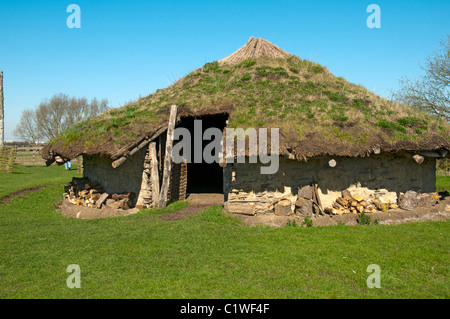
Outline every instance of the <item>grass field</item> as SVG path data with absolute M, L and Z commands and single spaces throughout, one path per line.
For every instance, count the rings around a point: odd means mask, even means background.
M 46 185 L 69 182 L 73 176 L 75 176 L 77 169 L 76 165 L 72 165 L 71 171 L 66 171 L 63 166 L 52 166 L 48 168 L 43 166 L 33 166 L 15 165 L 14 167 L 13 174 L 4 173 L 0 173 L 0 198 L 14 192 L 27 188 L 35 187 L 41 185 Z
M 304 228 L 288 226 L 280 228 L 260 227 L 246 227 L 235 219 L 223 214 L 220 206 L 212 207 L 194 216 L 178 221 L 163 221 L 158 218 L 168 212 L 186 206 L 185 202 L 173 203 L 164 210 L 146 210 L 134 215 L 94 220 L 82 220 L 63 217 L 55 210 L 61 197 L 63 184 L 76 175 L 76 171 L 65 171 L 63 167 L 16 167 L 14 175 L 0 174 L 0 194 L 6 194 L 22 188 L 45 184 L 45 189 L 13 198 L 9 204 L 0 204 L 0 298 L 450 298 L 449 271 L 449 238 L 450 222 L 429 222 L 394 225 L 338 226 Z M 81 289 L 69 289 L 65 283 L 70 274 L 65 271 L 69 264 L 78 264 L 81 270 Z M 371 263 L 381 267 L 381 289 L 368 289 L 366 281 L 369 274 L 366 270 Z M 438 182 L 448 186 L 448 179 L 438 177 Z
M 439 191 L 450 191 L 450 175 L 438 175 L 436 179 L 436 189 Z

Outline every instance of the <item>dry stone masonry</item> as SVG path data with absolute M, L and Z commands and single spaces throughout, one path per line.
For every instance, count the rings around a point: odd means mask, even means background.
M 227 165 L 224 169 L 225 210 L 231 213 L 237 213 L 251 215 L 272 213 L 276 215 L 284 216 L 295 215 L 303 217 L 308 217 L 328 214 L 332 215 L 368 213 L 399 208 L 409 210 L 419 207 L 430 207 L 437 203 L 439 196 L 434 192 L 435 182 L 434 168 L 436 159 L 426 157 L 420 164 L 410 158 L 388 154 L 380 154 L 364 158 L 338 158 L 333 160 L 333 165 L 329 165 L 330 160 L 326 158 L 311 159 L 307 162 L 301 162 L 293 160 L 280 159 L 280 171 L 272 175 L 259 175 L 258 164 L 238 163 Z

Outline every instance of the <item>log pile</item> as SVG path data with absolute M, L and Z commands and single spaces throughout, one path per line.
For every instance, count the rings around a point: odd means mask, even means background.
M 283 194 L 278 191 L 272 192 L 268 191 L 258 192 L 247 192 L 237 189 L 233 189 L 229 194 L 228 200 L 225 204 L 225 210 L 231 213 L 250 215 L 273 213 L 278 216 L 286 216 L 295 215 L 301 217 L 311 217 L 315 216 L 351 214 L 383 212 L 396 209 L 409 210 L 413 210 L 417 207 L 430 207 L 437 204 L 439 197 L 438 193 L 421 193 L 413 191 L 409 191 L 404 194 L 400 193 L 398 197 L 396 192 L 391 192 L 385 189 L 369 190 L 360 189 L 357 191 L 352 190 L 353 194 L 348 189 L 341 192 L 340 196 L 332 203 L 332 207 L 322 207 L 322 203 L 320 197 L 318 184 L 314 183 L 310 185 L 299 187 L 297 195 L 293 195 L 291 187 L 285 187 Z
M 295 196 L 292 196 L 290 187 L 285 187 L 284 192 L 275 191 L 275 192 L 266 191 L 260 192 L 245 192 L 234 188 L 229 194 L 228 200 L 226 204 L 226 209 L 229 213 L 233 213 L 249 215 L 261 214 L 274 211 L 277 204 L 282 201 L 288 199 L 290 203 L 295 202 Z M 282 214 L 290 213 L 291 209 L 286 208 L 281 210 L 277 209 L 276 212 Z M 291 206 L 291 204 L 283 206 Z
M 233 213 L 249 215 L 262 214 L 272 212 L 276 215 L 281 216 L 287 216 L 295 214 L 301 216 L 309 217 L 313 214 L 317 214 L 324 215 L 324 211 L 319 196 L 317 183 L 310 186 L 306 186 L 298 189 L 298 195 L 293 195 L 291 187 L 285 186 L 283 192 L 277 191 L 250 192 L 250 193 L 235 189 L 230 193 L 225 208 L 229 213 Z
M 298 189 L 297 199 L 295 203 L 295 213 L 300 216 L 307 217 L 311 217 L 313 214 L 318 215 L 324 215 L 324 210 L 323 210 L 320 198 L 318 191 L 318 184 L 313 184 L 311 185 L 305 186 Z
M 396 193 L 377 193 L 371 194 L 367 197 L 357 194 L 352 195 L 349 190 L 343 190 L 340 198 L 339 196 L 333 204 L 331 208 L 325 209 L 325 212 L 331 215 L 354 214 L 363 213 L 374 213 L 378 211 L 382 211 L 384 212 L 390 209 L 398 209 L 397 201 L 397 197 Z
M 91 182 L 87 177 L 79 178 L 74 177 L 70 183 L 64 188 L 64 199 L 75 205 L 100 209 L 104 207 L 127 210 L 134 207 L 135 194 L 131 192 L 130 193 L 114 194 L 109 194 L 105 192 L 102 186 L 95 182 Z
M 421 194 L 413 191 L 409 191 L 405 194 L 401 193 L 398 199 L 396 193 L 392 192 L 376 192 L 368 196 L 364 196 L 357 194 L 351 194 L 349 190 L 344 190 L 330 208 L 326 208 L 325 212 L 330 215 L 334 215 L 366 213 L 384 212 L 395 209 L 401 209 L 412 210 L 418 207 L 430 207 L 437 204 L 439 197 L 437 193 L 427 193 Z

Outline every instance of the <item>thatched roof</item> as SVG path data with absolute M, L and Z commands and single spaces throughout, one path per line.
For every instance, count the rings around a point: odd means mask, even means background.
M 178 119 L 184 116 L 199 116 L 207 114 L 229 114 L 229 127 L 280 128 L 280 153 L 302 160 L 315 156 L 365 156 L 379 149 L 386 152 L 408 151 L 413 152 L 450 149 L 450 126 L 424 113 L 379 97 L 361 86 L 355 85 L 330 73 L 325 67 L 290 54 L 263 39 L 250 38 L 247 44 L 231 55 L 217 62 L 211 62 L 185 76 L 172 85 L 120 108 L 110 110 L 97 117 L 88 119 L 65 132 L 51 141 L 43 148 L 41 155 L 50 162 L 58 156 L 68 159 L 81 155 L 105 156 L 116 159 L 128 154 L 137 145 L 160 134 L 167 126 L 170 105 L 175 104 L 179 107 Z
M 221 64 L 226 64 L 235 65 L 249 59 L 262 58 L 286 58 L 290 56 L 290 54 L 276 46 L 264 39 L 251 37 L 250 38 L 247 43 L 242 47 L 232 54 L 218 61 L 220 65 Z

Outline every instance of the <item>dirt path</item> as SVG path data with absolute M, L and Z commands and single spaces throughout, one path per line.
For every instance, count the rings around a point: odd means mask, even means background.
M 187 217 L 192 216 L 205 209 L 211 206 L 219 205 L 223 205 L 224 199 L 224 194 L 219 194 L 212 193 L 210 194 L 190 194 L 187 199 L 190 204 L 186 207 L 178 211 L 168 213 L 161 216 L 160 220 L 170 221 L 183 219 Z
M 180 220 L 194 215 L 199 212 L 211 206 L 218 205 L 222 205 L 224 199 L 223 194 L 190 194 L 188 198 L 189 204 L 188 206 L 180 210 L 164 214 L 160 218 L 161 220 L 168 221 Z M 127 210 L 107 208 L 98 209 L 74 205 L 65 200 L 59 204 L 60 210 L 62 215 L 73 218 L 88 219 L 93 219 L 120 216 L 124 216 L 136 213 L 140 210 L 136 208 Z
M 140 210 L 135 208 L 127 210 L 110 208 L 105 208 L 99 209 L 86 207 L 82 206 L 78 206 L 71 203 L 67 200 L 63 200 L 59 205 L 60 211 L 63 216 L 74 218 L 85 219 L 94 219 L 110 217 L 130 215 L 138 212 Z
M 40 190 L 45 186 L 42 185 L 38 185 L 40 186 L 31 187 L 19 190 L 11 193 L 0 198 L 0 204 L 9 204 L 13 198 L 17 196 L 21 196 L 25 195 L 30 192 L 36 192 Z

